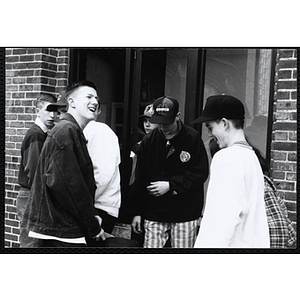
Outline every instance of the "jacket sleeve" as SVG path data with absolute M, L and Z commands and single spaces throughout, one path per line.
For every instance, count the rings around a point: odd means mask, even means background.
M 97 235 L 101 229 L 99 223 L 95 217 L 94 200 L 94 194 L 91 196 L 91 189 L 86 182 L 86 178 L 93 178 L 90 173 L 93 173 L 93 169 L 91 161 L 87 161 L 84 163 L 79 162 L 76 154 L 79 150 L 72 143 L 62 150 L 56 153 L 53 158 L 47 169 L 46 176 L 46 183 L 47 187 L 51 192 L 58 203 L 56 204 L 63 207 L 66 212 L 76 221 L 86 236 L 91 238 Z M 94 184 L 94 180 L 93 182 L 89 184 Z
M 24 171 L 28 177 L 29 179 L 29 186 L 31 186 L 33 181 L 37 166 L 39 157 L 43 146 L 43 141 L 39 140 L 35 136 L 31 136 L 30 139 L 29 143 L 29 147 L 24 151 L 23 156 L 23 161 Z
M 136 162 L 135 175 L 135 179 L 130 187 L 130 212 L 132 216 L 141 215 L 143 214 L 143 199 L 147 196 L 146 193 L 146 186 L 145 181 L 143 178 L 146 176 L 142 173 L 147 169 L 143 165 L 143 161 L 145 160 L 144 156 L 145 156 L 145 148 L 143 140 L 140 144 L 136 154 Z M 144 149 L 144 150 L 141 151 L 141 149 Z
M 194 187 L 202 185 L 205 181 L 207 179 L 209 170 L 207 154 L 203 143 L 202 139 L 197 135 L 192 144 L 192 152 L 190 160 L 188 167 L 182 175 L 176 175 L 171 178 L 170 182 L 171 192 L 175 191 L 177 193 L 185 193 Z

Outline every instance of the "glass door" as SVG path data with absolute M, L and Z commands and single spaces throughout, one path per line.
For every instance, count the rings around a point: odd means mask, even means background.
M 273 56 L 273 50 L 269 49 L 207 49 L 206 54 L 205 81 L 204 82 L 204 102 L 210 95 L 225 94 L 231 95 L 242 101 L 245 107 L 245 133 L 250 143 L 255 147 L 259 149 L 264 157 L 267 157 L 268 152 L 267 148 L 268 142 L 268 122 L 270 110 L 270 97 L 272 97 L 272 77 L 274 72 L 272 70 L 274 64 L 272 60 Z M 207 130 L 205 126 L 202 126 L 202 137 L 204 142 L 208 142 Z

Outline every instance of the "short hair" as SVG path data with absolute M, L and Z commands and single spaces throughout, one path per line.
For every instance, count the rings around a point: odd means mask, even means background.
M 70 95 L 79 88 L 85 86 L 91 87 L 97 91 L 96 85 L 92 82 L 87 80 L 83 81 L 81 81 L 75 82 L 67 87 L 65 95 L 66 99 L 67 100 Z
M 237 129 L 243 129 L 244 125 L 244 120 L 242 119 L 230 119 L 230 120 L 233 124 L 233 126 Z
M 229 119 L 227 120 L 231 121 L 235 129 L 243 129 L 244 125 L 244 120 L 242 119 Z M 220 123 L 221 119 L 215 119 L 214 121 L 218 123 Z
M 37 108 L 41 109 L 43 105 L 45 102 L 56 103 L 57 101 L 56 97 L 54 95 L 46 93 L 41 93 L 39 97 L 37 98 L 36 103 L 36 108 Z

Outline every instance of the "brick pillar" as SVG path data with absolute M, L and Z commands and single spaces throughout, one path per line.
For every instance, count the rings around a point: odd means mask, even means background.
M 271 163 L 272 176 L 285 203 L 288 209 L 290 219 L 296 223 L 296 207 L 297 195 L 296 191 L 297 177 L 297 91 L 297 54 L 295 49 L 284 49 L 277 52 L 277 59 L 275 79 L 274 111 L 273 116 L 274 120 L 272 132 Z
M 16 200 L 20 187 L 17 183 L 19 164 L 21 159 L 20 154 L 21 144 L 25 134 L 35 120 L 35 101 L 40 92 L 47 92 L 55 95 L 67 86 L 69 66 L 69 50 L 64 48 L 6 48 L 6 121 L 5 162 L 5 247 L 19 247 L 19 223 L 16 213 Z

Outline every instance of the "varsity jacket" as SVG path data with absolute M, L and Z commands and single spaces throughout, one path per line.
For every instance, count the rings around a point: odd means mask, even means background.
M 28 230 L 37 233 L 63 238 L 75 238 L 84 237 L 91 238 L 95 236 L 99 233 L 101 228 L 95 216 L 94 202 L 95 184 L 92 162 L 87 150 L 85 138 L 81 129 L 72 115 L 66 114 L 60 122 L 49 132 L 43 147 L 32 187 L 32 194 L 30 198 L 25 212 L 24 219 L 28 220 Z
M 144 137 L 141 143 L 137 159 L 137 177 L 132 189 L 133 215 L 142 215 L 145 219 L 160 222 L 184 222 L 194 220 L 200 217 L 203 204 L 203 184 L 208 175 L 208 160 L 204 145 L 197 131 L 192 128 L 185 125 L 180 121 L 178 121 L 179 131 L 176 136 L 169 140 L 165 139 L 159 128 L 156 128 L 150 133 Z M 148 193 L 146 188 L 150 183 L 156 181 L 168 181 L 170 185 L 170 191 L 163 195 L 158 197 L 153 196 Z

